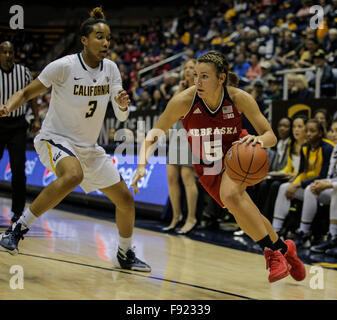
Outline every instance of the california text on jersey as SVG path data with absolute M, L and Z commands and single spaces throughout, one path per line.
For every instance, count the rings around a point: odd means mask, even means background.
M 83 96 L 96 96 L 109 94 L 110 90 L 109 91 L 109 86 L 108 84 L 106 85 L 89 86 L 83 85 L 74 85 L 73 93 L 74 95 Z

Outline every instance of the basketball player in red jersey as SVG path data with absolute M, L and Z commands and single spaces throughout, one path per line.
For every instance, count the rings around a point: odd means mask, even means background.
M 234 216 L 240 228 L 256 242 L 262 249 L 270 272 L 268 281 L 273 282 L 281 279 L 290 274 L 295 280 L 300 281 L 305 278 L 306 272 L 304 265 L 297 256 L 295 243 L 290 240 L 282 241 L 272 227 L 269 221 L 260 212 L 245 190 L 247 188 L 234 182 L 227 176 L 224 164 L 225 154 L 233 143 L 259 143 L 266 148 L 274 146 L 277 140 L 267 120 L 260 111 L 256 102 L 251 95 L 240 89 L 228 85 L 228 78 L 232 75 L 228 70 L 228 63 L 226 58 L 222 53 L 215 51 L 211 51 L 198 58 L 195 70 L 195 85 L 185 90 L 172 98 L 152 130 L 148 134 L 140 149 L 139 164 L 132 185 L 135 194 L 139 192 L 137 183 L 145 174 L 145 166 L 155 147 L 156 142 L 180 117 L 188 134 L 194 160 L 194 168 L 200 182 L 206 190 L 222 207 L 226 207 Z M 242 112 L 252 124 L 259 135 L 242 135 Z

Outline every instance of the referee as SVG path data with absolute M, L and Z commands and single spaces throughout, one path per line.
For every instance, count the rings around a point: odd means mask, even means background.
M 13 223 L 18 220 L 24 210 L 26 198 L 26 180 L 25 169 L 26 155 L 25 157 L 28 123 L 25 118 L 26 110 L 25 104 L 18 109 L 10 113 L 9 117 L 0 117 L 0 160 L 2 157 L 6 146 L 8 150 L 12 175 L 12 215 L 11 222 Z M 32 77 L 28 68 L 14 63 L 14 46 L 8 41 L 0 43 L 0 104 L 5 104 L 8 99 L 16 92 L 28 85 L 32 81 Z M 40 128 L 40 123 L 37 106 L 34 100 L 30 105 L 34 115 L 34 119 L 32 125 L 32 131 L 37 132 Z

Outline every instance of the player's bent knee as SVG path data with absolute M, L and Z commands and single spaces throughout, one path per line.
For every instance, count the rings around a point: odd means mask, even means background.
M 81 184 L 81 183 L 83 180 L 83 172 L 79 170 L 74 170 L 70 172 L 69 172 L 62 177 L 65 183 L 69 186 L 76 187 Z
M 237 207 L 240 202 L 241 200 L 242 202 L 241 196 L 240 194 L 236 192 L 227 191 L 224 191 L 220 192 L 220 198 L 225 207 L 227 207 L 228 210 L 230 210 L 233 208 Z

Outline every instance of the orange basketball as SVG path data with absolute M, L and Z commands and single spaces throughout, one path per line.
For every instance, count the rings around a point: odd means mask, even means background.
M 226 174 L 235 182 L 241 185 L 246 186 L 251 186 L 256 184 L 262 181 L 265 177 L 269 169 L 269 158 L 267 153 L 265 149 L 257 142 L 254 147 L 251 142 L 248 146 L 245 142 L 243 143 L 238 143 L 232 146 L 228 151 L 225 158 Z

